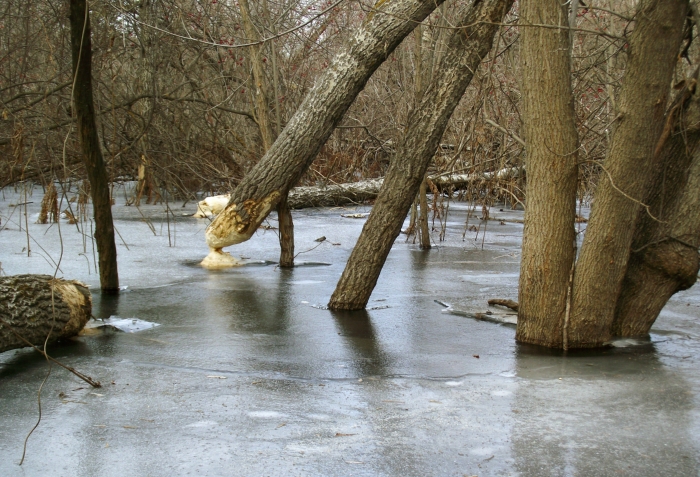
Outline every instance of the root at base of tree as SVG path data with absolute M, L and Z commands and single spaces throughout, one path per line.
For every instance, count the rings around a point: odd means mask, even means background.
M 515 311 L 518 312 L 518 303 L 512 300 L 506 299 L 491 299 L 487 301 L 490 306 L 498 305 L 506 307 Z

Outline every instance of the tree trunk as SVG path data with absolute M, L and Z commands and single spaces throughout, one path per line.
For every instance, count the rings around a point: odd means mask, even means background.
M 290 209 L 298 209 L 314 207 L 328 207 L 361 204 L 376 199 L 384 180 L 383 178 L 377 178 L 351 183 L 296 187 L 290 190 L 288 196 L 288 204 Z M 428 176 L 428 179 L 441 189 L 452 189 L 476 183 L 494 181 L 515 177 L 521 172 L 521 168 L 508 168 L 498 171 L 468 174 L 456 174 Z M 198 203 L 198 209 L 192 216 L 199 218 L 209 217 L 221 213 L 229 202 L 231 194 L 207 197 Z
M 564 339 L 566 300 L 574 252 L 578 145 L 570 77 L 569 36 L 566 6 L 560 0 L 522 0 L 521 5 L 521 44 L 523 119 L 525 127 L 528 176 L 526 186 L 527 207 L 525 213 L 519 287 L 519 314 L 516 335 L 518 341 L 548 346 L 561 346 Z M 528 27 L 529 24 L 560 25 L 561 29 Z
M 279 229 L 279 239 L 281 246 L 281 251 L 280 255 L 279 266 L 283 268 L 290 268 L 294 266 L 294 231 L 291 212 L 288 204 L 287 197 L 283 197 L 277 206 Z
M 352 310 L 365 308 L 394 241 L 400 232 L 401 226 L 424 178 L 428 164 L 434 155 L 449 119 L 469 84 L 483 57 L 490 51 L 494 37 L 504 16 L 512 4 L 512 0 L 485 0 L 471 6 L 460 21 L 464 28 L 452 30 L 443 59 L 434 77 L 439 79 L 428 87 L 419 106 L 412 111 L 407 122 L 408 126 L 403 140 L 390 165 L 379 195 L 329 303 L 328 308 Z
M 424 178 L 419 187 L 419 194 L 418 194 L 420 206 L 420 213 L 418 218 L 420 238 L 420 248 L 426 250 L 431 249 L 431 243 L 429 226 L 428 221 L 429 212 L 426 193 L 427 185 L 427 179 Z
M 654 175 L 655 180 L 646 201 L 650 211 L 658 220 L 653 220 L 645 210 L 641 211 L 632 247 L 632 252 L 618 301 L 612 331 L 614 336 L 637 337 L 646 336 L 661 310 L 672 295 L 693 285 L 696 281 L 700 265 L 698 250 L 700 246 L 700 144 L 700 100 L 695 93 L 695 80 L 685 81 L 692 86 L 680 94 L 666 121 L 667 127 L 674 126 L 660 151 L 661 167 Z
M 90 20 L 85 0 L 70 0 L 70 14 L 72 61 L 75 84 L 73 90 L 74 103 L 77 119 L 77 127 L 85 165 L 91 188 L 95 222 L 95 237 L 98 253 L 101 289 L 105 293 L 118 293 L 119 287 L 116 244 L 115 245 L 108 177 L 100 148 L 95 119 L 91 75 L 92 58 Z
M 257 121 L 263 144 L 263 152 L 266 153 L 272 146 L 277 135 L 273 129 L 269 110 L 268 93 L 269 89 L 263 68 L 263 63 L 260 53 L 261 46 L 254 45 L 249 48 L 253 69 L 254 91 L 254 102 Z M 294 247 L 293 236 L 293 221 L 290 209 L 287 204 L 287 196 L 282 194 L 277 210 L 280 226 L 279 242 L 280 246 L 280 267 L 293 267 Z M 259 35 L 252 21 L 248 0 L 239 0 L 239 4 L 245 32 L 249 42 L 259 41 Z
M 672 76 L 681 41 L 688 4 L 686 0 L 643 0 L 639 6 L 636 25 L 629 40 L 629 60 L 620 96 L 618 121 L 597 190 L 580 256 L 575 271 L 568 338 L 570 347 L 593 347 L 602 345 L 611 338 L 616 306 L 626 271 L 640 205 L 651 182 L 655 159 L 654 151 L 662 132 Z
M 377 7 L 379 11 L 369 17 L 365 23 L 352 37 L 346 49 L 337 56 L 325 73 L 321 76 L 273 145 L 261 160 L 243 179 L 233 193 L 228 206 L 208 227 L 205 234 L 212 255 L 221 254 L 221 248 L 248 240 L 263 220 L 306 170 L 367 81 L 371 75 L 412 29 L 444 0 L 393 0 L 389 2 L 378 2 Z
M 0 352 L 30 346 L 16 335 L 21 336 L 37 347 L 42 347 L 48 335 L 51 342 L 73 336 L 80 332 L 90 318 L 92 305 L 91 295 L 86 285 L 80 282 L 56 279 L 49 275 L 17 275 L 0 278 Z

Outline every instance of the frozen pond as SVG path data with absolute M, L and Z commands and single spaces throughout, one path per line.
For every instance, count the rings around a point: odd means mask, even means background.
M 468 318 L 463 313 L 486 311 L 488 298 L 516 298 L 522 213 L 493 207 L 487 228 L 463 233 L 468 204 L 451 203 L 447 226 L 447 240 L 424 252 L 401 236 L 392 250 L 366 312 L 334 313 L 324 309 L 365 220 L 340 217 L 371 210 L 365 207 L 294 211 L 298 268 L 283 271 L 274 265 L 280 255 L 276 230 L 260 230 L 252 240 L 228 250 L 247 261 L 244 267 L 212 272 L 197 266 L 208 252 L 203 236 L 207 220 L 181 216 L 195 211 L 195 204 L 170 203 L 173 214 L 166 220 L 165 205 L 125 207 L 123 191 L 114 208 L 121 285 L 128 288 L 118 297 L 94 296 L 94 315 L 126 328 L 127 333 L 109 325 L 51 349 L 53 356 L 104 384 L 96 390 L 55 365 L 42 391 L 42 421 L 28 442 L 26 462 L 19 468 L 24 438 L 38 420 L 36 393 L 48 370 L 45 360 L 30 350 L 14 350 L 0 355 L 0 476 L 346 475 L 359 476 L 487 476 L 700 475 L 700 296 L 697 286 L 674 297 L 657 322 L 650 343 L 623 343 L 615 349 L 563 355 L 514 343 L 515 327 Z M 26 196 L 0 190 L 0 265 L 4 274 L 53 273 L 100 288 L 87 224 L 36 225 L 41 193 Z M 15 204 L 29 201 L 27 220 Z

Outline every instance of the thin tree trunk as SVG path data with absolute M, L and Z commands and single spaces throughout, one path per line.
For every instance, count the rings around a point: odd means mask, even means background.
M 434 155 L 449 119 L 469 84 L 482 59 L 491 49 L 494 37 L 504 16 L 512 4 L 512 0 L 485 0 L 472 6 L 459 21 L 465 28 L 453 30 L 439 69 L 435 71 L 435 81 L 427 88 L 419 107 L 413 110 L 407 122 L 409 126 L 395 156 L 391 162 L 380 193 L 328 305 L 332 309 L 357 310 L 365 307 L 373 290 L 394 241 L 400 232 L 401 226 L 424 178 L 428 164 Z
M 259 44 L 248 47 L 253 72 L 254 92 L 254 109 L 263 145 L 263 153 L 267 152 L 272 145 L 275 139 L 269 112 L 269 106 L 267 94 L 268 88 L 263 68 L 263 64 L 260 52 L 261 47 Z M 248 0 L 239 0 L 238 3 L 240 7 L 242 21 L 247 40 L 254 43 L 260 39 L 252 20 Z
M 115 244 L 108 176 L 100 148 L 95 119 L 91 75 L 92 58 L 90 20 L 85 0 L 70 0 L 71 41 L 73 69 L 75 82 L 73 93 L 78 129 L 84 162 L 91 188 L 95 222 L 95 238 L 98 252 L 101 290 L 105 293 L 117 293 L 119 288 L 117 261 L 117 252 Z
M 222 254 L 221 248 L 248 240 L 260 224 L 308 167 L 374 71 L 415 27 L 416 23 L 421 21 L 444 0 L 394 0 L 390 2 L 378 2 L 378 10 L 351 38 L 346 49 L 339 54 L 331 65 L 316 83 L 269 151 L 245 177 L 233 192 L 229 205 L 208 227 L 205 234 L 211 253 L 202 265 L 217 260 L 215 254 Z
M 255 85 L 255 105 L 256 117 L 263 144 L 263 152 L 266 153 L 272 146 L 277 135 L 273 129 L 270 116 L 267 92 L 269 90 L 263 68 L 259 44 L 249 47 L 253 69 L 253 77 Z M 293 267 L 294 247 L 293 221 L 291 212 L 287 204 L 287 197 L 285 193 L 277 206 L 278 219 L 280 226 L 279 242 L 280 246 L 280 267 Z M 239 0 L 239 4 L 245 31 L 249 41 L 259 41 L 259 36 L 252 21 L 248 0 Z
M 570 347 L 593 347 L 602 345 L 611 338 L 616 305 L 626 271 L 640 205 L 651 182 L 654 165 L 654 150 L 662 133 L 671 80 L 681 41 L 688 4 L 686 0 L 643 0 L 638 8 L 637 21 L 629 42 L 629 60 L 619 100 L 620 114 L 605 163 L 600 183 L 597 188 L 589 222 L 574 278 L 569 337 Z
M 428 221 L 429 212 L 426 193 L 427 185 L 427 180 L 425 177 L 420 185 L 418 194 L 420 206 L 420 213 L 418 219 L 420 235 L 420 248 L 426 250 L 431 249 L 431 243 L 429 226 Z
M 53 278 L 49 275 L 17 275 L 0 278 L 0 349 L 0 353 L 12 349 L 28 346 L 20 337 L 41 348 L 48 337 L 49 342 L 73 336 L 80 332 L 91 316 L 92 302 L 90 293 L 86 285 L 80 282 Z
M 283 197 L 277 206 L 279 226 L 279 239 L 281 246 L 281 251 L 279 263 L 279 266 L 283 268 L 290 268 L 294 266 L 294 231 L 291 212 L 288 205 L 287 197 Z
M 658 220 L 653 220 L 645 210 L 641 212 L 632 247 L 632 252 L 618 301 L 612 331 L 614 336 L 637 337 L 646 336 L 663 307 L 672 295 L 693 285 L 696 281 L 699 268 L 698 251 L 700 244 L 700 122 L 700 101 L 693 91 L 691 100 L 690 89 L 695 90 L 695 78 L 686 81 L 692 86 L 682 93 L 666 119 L 667 127 L 674 126 L 660 151 L 661 167 L 654 175 L 654 184 L 646 200 L 650 211 Z
M 577 156 L 578 138 L 576 129 L 570 75 L 569 36 L 566 6 L 559 0 L 522 0 L 521 5 L 521 43 L 523 122 L 525 127 L 527 180 L 526 189 L 527 206 L 525 216 L 519 286 L 519 314 L 516 335 L 518 341 L 547 346 L 562 346 L 567 293 L 574 252 L 577 175 Z M 528 27 L 529 24 L 560 25 L 561 29 Z

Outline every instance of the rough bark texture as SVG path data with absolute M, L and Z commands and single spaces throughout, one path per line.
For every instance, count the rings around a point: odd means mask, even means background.
M 421 21 L 444 0 L 392 0 L 376 4 L 379 11 L 374 13 L 350 40 L 346 49 L 337 56 L 324 75 L 317 80 L 314 86 L 271 148 L 254 168 L 247 174 L 233 193 L 229 205 L 206 230 L 206 240 L 213 253 L 221 252 L 221 248 L 248 240 L 263 220 L 309 166 L 333 130 L 372 74 L 398 45 L 415 27 L 416 23 Z
M 260 45 L 254 45 L 249 47 L 251 62 L 253 71 L 255 116 L 260 132 L 263 145 L 263 151 L 268 151 L 274 142 L 275 136 L 273 131 L 269 113 L 269 106 L 267 94 L 268 89 L 263 68 L 262 60 L 260 56 Z M 245 33 L 248 41 L 254 42 L 259 40 L 259 36 L 253 23 L 251 17 L 249 5 L 247 0 L 239 0 L 238 4 L 240 8 L 242 21 Z
M 315 186 L 297 187 L 292 189 L 289 194 L 289 200 L 290 208 L 295 209 L 310 207 L 325 207 L 355 204 L 361 204 L 369 200 L 375 200 L 384 181 L 383 177 L 378 179 L 371 179 L 355 183 L 337 184 L 329 184 L 321 186 Z
M 651 182 L 655 148 L 662 132 L 673 70 L 678 55 L 688 4 L 685 0 L 645 0 L 640 3 L 636 25 L 630 39 L 628 64 L 620 95 L 619 108 L 620 114 L 604 166 L 607 172 L 602 174 L 575 274 L 569 335 L 570 347 L 593 347 L 602 345 L 612 337 L 612 326 L 617 302 L 626 271 L 640 204 Z
M 518 341 L 547 346 L 561 346 L 563 342 L 567 293 L 574 252 L 577 175 L 577 158 L 578 138 L 576 128 L 570 74 L 568 18 L 566 6 L 559 0 L 522 0 L 521 5 L 521 46 L 523 113 L 526 139 L 526 164 L 528 175 L 526 190 L 527 205 L 525 216 L 519 286 L 519 314 L 516 335 Z M 528 24 L 561 25 L 562 29 L 527 27 Z
M 365 307 L 374 288 L 384 263 L 423 180 L 429 162 L 434 155 L 448 121 L 470 82 L 482 59 L 491 49 L 494 37 L 504 16 L 512 4 L 512 0 L 484 0 L 473 5 L 459 22 L 464 28 L 452 30 L 445 55 L 434 75 L 440 81 L 433 81 L 425 92 L 420 104 L 410 115 L 407 130 L 395 156 L 391 162 L 380 193 L 329 303 L 329 308 L 352 310 L 361 309 Z
M 0 278 L 0 348 L 0 352 L 27 346 L 12 330 L 19 334 L 37 347 L 42 347 L 50 333 L 49 342 L 73 336 L 80 332 L 91 316 L 92 302 L 90 293 L 86 285 L 80 282 L 56 279 L 49 275 L 19 275 Z
M 661 310 L 672 295 L 693 285 L 696 281 L 700 265 L 698 250 L 700 246 L 700 149 L 700 100 L 695 91 L 695 81 L 689 82 L 690 88 L 680 94 L 679 99 L 667 117 L 666 124 L 673 127 L 660 152 L 661 167 L 654 175 L 654 183 L 646 200 L 652 214 L 661 221 L 654 220 L 644 211 L 640 212 L 640 217 L 632 246 L 632 252 L 618 302 L 612 332 L 614 336 L 637 337 L 646 336 Z
M 98 252 L 101 289 L 106 293 L 117 293 L 119 288 L 117 257 L 111 209 L 111 200 L 107 173 L 100 148 L 95 119 L 91 75 L 92 58 L 90 20 L 85 0 L 70 0 L 70 11 L 72 62 L 75 81 L 73 95 L 83 159 L 91 188 L 95 222 L 95 238 Z
M 420 185 L 418 195 L 420 207 L 420 213 L 418 217 L 418 221 L 420 237 L 420 248 L 426 250 L 431 249 L 431 240 L 428 219 L 429 213 L 426 190 L 427 188 L 427 180 L 424 178 Z
M 277 135 L 273 129 L 269 111 L 268 92 L 268 86 L 263 67 L 263 63 L 260 53 L 260 45 L 250 46 L 251 61 L 253 68 L 253 75 L 255 87 L 254 100 L 256 121 L 257 121 L 265 153 L 271 148 Z M 293 267 L 294 248 L 293 233 L 293 219 L 287 201 L 287 197 L 283 194 L 277 208 L 280 225 L 279 241 L 280 245 L 280 267 Z M 239 0 L 239 4 L 245 32 L 249 41 L 259 41 L 259 35 L 252 21 L 248 0 Z M 276 109 L 279 116 L 279 108 Z M 279 126 L 279 117 L 277 125 Z
M 294 266 L 294 231 L 291 212 L 288 203 L 287 197 L 283 197 L 277 207 L 279 226 L 279 239 L 281 247 L 279 266 L 283 268 L 290 268 Z

